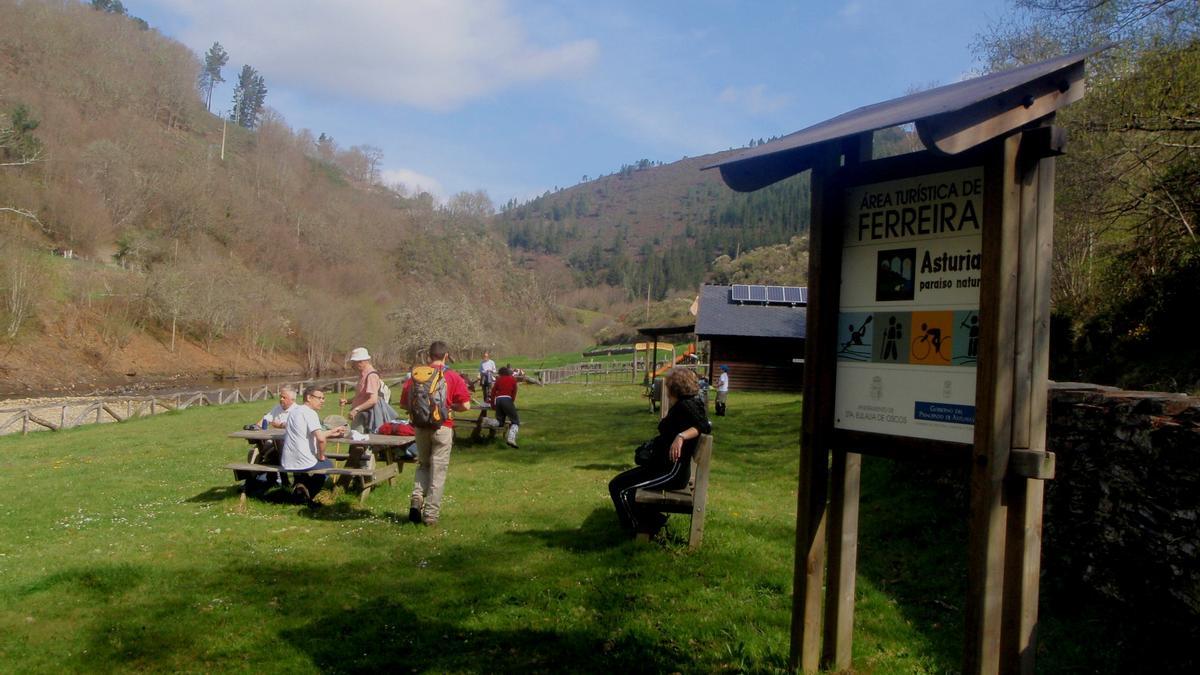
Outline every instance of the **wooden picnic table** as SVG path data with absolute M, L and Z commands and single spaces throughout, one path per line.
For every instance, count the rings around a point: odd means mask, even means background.
M 326 457 L 336 462 L 340 461 L 344 464 L 340 469 L 326 470 L 313 473 L 329 473 L 339 480 L 344 477 L 358 477 L 362 483 L 360 501 L 364 501 L 373 487 L 384 482 L 391 484 L 403 468 L 404 464 L 417 462 L 405 456 L 401 448 L 415 441 L 415 437 L 378 434 L 367 434 L 365 439 L 355 440 L 349 437 L 330 437 L 327 442 L 348 446 L 348 452 L 326 452 Z M 282 444 L 287 430 L 272 428 L 263 430 L 241 430 L 230 433 L 228 437 L 256 441 L 273 440 Z M 236 471 L 253 471 L 256 465 L 250 461 L 243 465 L 227 465 Z M 347 469 L 358 469 L 351 474 L 343 472 Z M 370 471 L 364 475 L 363 470 Z

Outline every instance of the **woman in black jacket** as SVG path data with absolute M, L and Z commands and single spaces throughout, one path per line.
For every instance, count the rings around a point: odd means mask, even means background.
M 658 434 L 653 441 L 653 454 L 650 462 L 621 473 L 610 482 L 609 489 L 621 526 L 628 531 L 654 534 L 667 522 L 667 516 L 649 506 L 636 504 L 633 499 L 638 489 L 672 490 L 685 487 L 690 480 L 691 461 L 699 435 L 712 432 L 704 404 L 698 397 L 698 379 L 691 369 L 676 367 L 667 372 L 664 384 L 667 388 L 669 408 L 666 416 L 658 424 Z

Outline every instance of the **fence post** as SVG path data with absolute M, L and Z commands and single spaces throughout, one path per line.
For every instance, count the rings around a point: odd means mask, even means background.
M 22 426 L 22 436 L 27 435 L 28 431 L 29 412 L 28 408 L 23 411 Z
M 150 400 L 150 415 L 152 416 L 156 414 L 156 398 L 152 397 Z M 176 401 L 178 408 L 178 397 Z
M 65 429 L 67 422 L 67 406 L 63 405 L 61 408 L 60 421 L 60 429 Z

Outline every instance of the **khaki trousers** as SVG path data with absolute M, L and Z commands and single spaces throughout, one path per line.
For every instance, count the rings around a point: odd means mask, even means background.
M 418 452 L 419 465 L 415 473 L 413 490 L 409 507 L 419 510 L 425 523 L 432 523 L 438 520 L 440 513 L 440 504 L 446 479 L 454 437 L 452 428 L 443 426 L 437 429 L 416 428 L 415 440 Z

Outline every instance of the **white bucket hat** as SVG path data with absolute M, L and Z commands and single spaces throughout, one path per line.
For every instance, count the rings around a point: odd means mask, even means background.
M 364 347 L 353 348 L 348 360 L 352 362 L 370 360 L 370 356 L 367 349 Z

